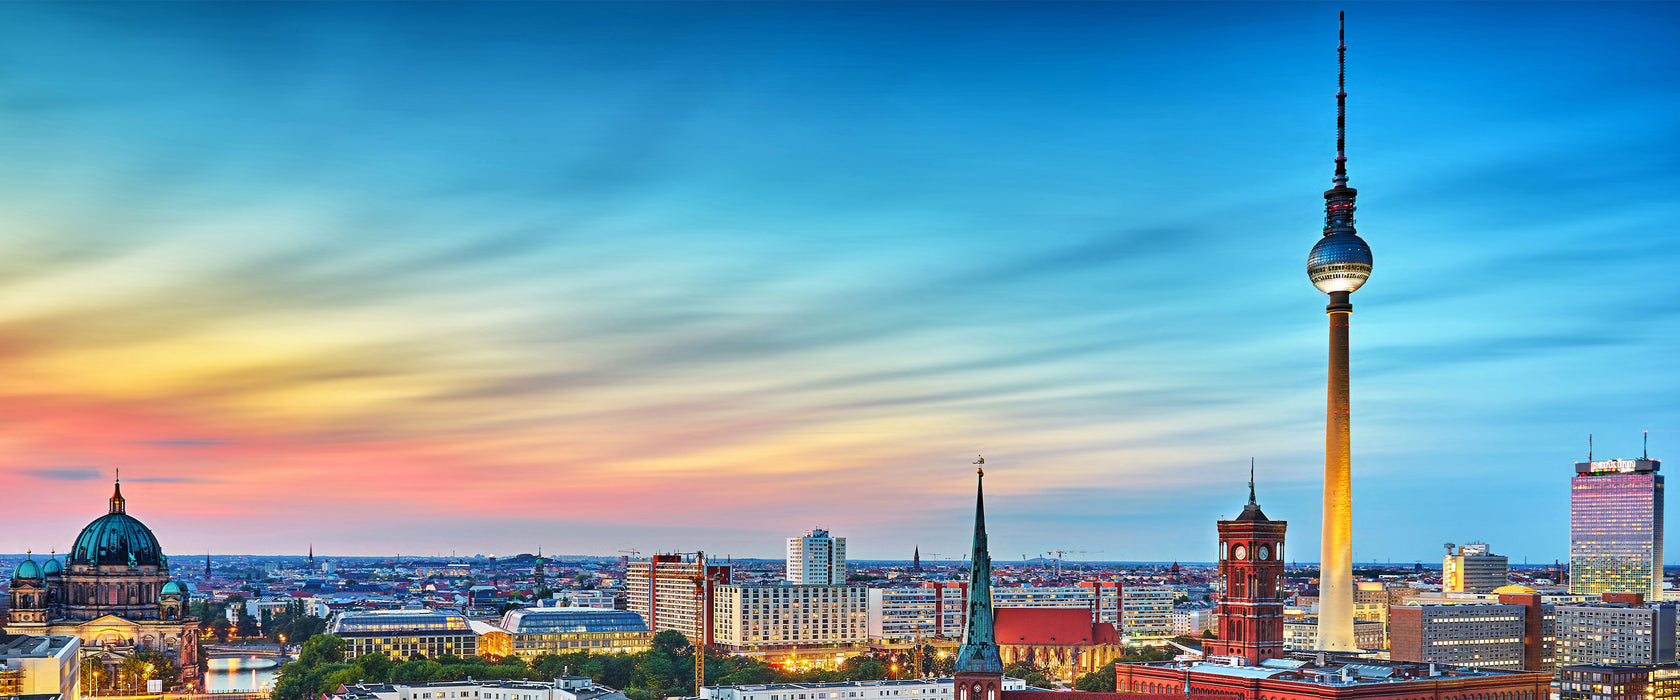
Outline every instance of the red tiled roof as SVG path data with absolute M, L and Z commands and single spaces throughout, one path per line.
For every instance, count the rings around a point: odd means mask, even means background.
M 1119 635 L 1111 623 L 1093 623 L 1091 610 L 1086 608 L 998 608 L 995 615 L 995 640 L 1002 645 L 1083 645 L 1120 643 Z

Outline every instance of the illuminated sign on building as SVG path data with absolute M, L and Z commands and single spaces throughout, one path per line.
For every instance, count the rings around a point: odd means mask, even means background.
M 1660 460 L 1641 459 L 1637 460 L 1622 460 L 1618 459 L 1575 463 L 1576 473 L 1581 474 L 1646 473 L 1660 470 Z

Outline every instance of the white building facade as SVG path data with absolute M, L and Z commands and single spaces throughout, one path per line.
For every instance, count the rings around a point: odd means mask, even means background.
M 713 643 L 731 647 L 739 651 L 770 650 L 793 647 L 850 647 L 868 643 L 868 589 L 862 586 L 785 585 L 724 585 L 716 588 L 713 612 Z
M 961 638 L 966 618 L 966 584 L 953 583 L 930 583 L 917 587 L 889 588 L 872 588 L 868 590 L 868 636 L 870 640 L 887 643 L 908 643 L 918 639 L 947 638 Z

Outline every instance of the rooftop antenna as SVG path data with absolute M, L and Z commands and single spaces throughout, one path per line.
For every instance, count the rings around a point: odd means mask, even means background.
M 1642 460 L 1648 460 L 1648 436 L 1649 430 L 1644 430 L 1643 435 Z
M 1348 179 L 1345 165 L 1346 161 L 1345 150 L 1345 49 L 1345 11 L 1339 13 L 1338 46 L 1338 84 L 1337 147 L 1336 168 L 1334 181 L 1337 187 L 1345 187 Z
M 1593 439 L 1591 434 L 1589 434 L 1589 449 L 1588 462 L 1592 462 L 1593 450 L 1593 445 L 1592 441 Z

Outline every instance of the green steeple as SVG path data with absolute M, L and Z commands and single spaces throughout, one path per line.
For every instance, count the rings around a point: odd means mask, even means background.
M 956 673 L 1002 674 L 1003 670 L 998 646 L 995 640 L 991 590 L 991 569 L 984 518 L 983 485 L 983 467 L 977 469 L 977 500 L 967 606 L 967 623 L 955 668 Z M 976 461 L 977 466 L 985 464 L 983 457 Z

